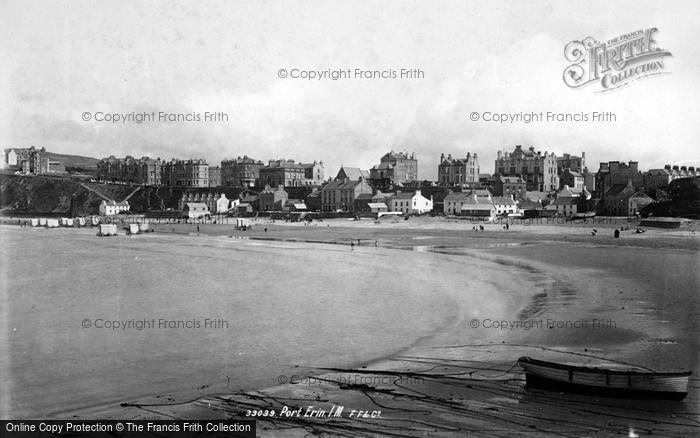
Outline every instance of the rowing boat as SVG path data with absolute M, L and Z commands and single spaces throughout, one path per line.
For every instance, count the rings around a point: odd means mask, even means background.
M 525 370 L 527 386 L 551 389 L 566 392 L 580 392 L 613 397 L 644 398 L 660 398 L 680 400 L 687 396 L 691 372 L 662 373 L 641 369 L 618 369 L 595 367 L 585 367 L 533 359 L 529 357 L 521 357 L 518 361 L 518 365 Z

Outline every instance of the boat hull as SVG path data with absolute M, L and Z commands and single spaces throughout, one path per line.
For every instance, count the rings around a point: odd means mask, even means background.
M 691 373 L 658 373 L 639 371 L 629 371 L 571 366 L 550 362 L 540 361 L 527 358 L 520 358 L 519 365 L 526 371 L 526 380 L 527 386 L 566 392 L 573 392 L 613 397 L 638 398 L 657 398 L 681 400 L 687 396 L 687 390 Z

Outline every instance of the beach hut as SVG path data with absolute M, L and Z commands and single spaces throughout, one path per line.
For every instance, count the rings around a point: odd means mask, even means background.
M 48 219 L 47 218 L 46 223 L 47 228 L 55 228 L 59 227 L 59 223 L 60 224 L 58 219 Z
M 100 222 L 98 216 L 92 216 L 91 218 L 91 222 L 92 226 L 98 226 Z
M 79 217 L 81 218 L 77 218 L 76 222 L 77 226 L 82 227 L 86 225 L 86 222 L 85 218 Z
M 128 225 L 128 233 L 131 234 L 138 234 L 139 232 L 139 224 L 135 223 L 133 223 Z
M 73 227 L 73 222 L 74 222 L 72 218 L 66 218 L 65 225 L 67 227 Z
M 252 224 L 250 220 L 245 218 L 236 218 L 236 228 L 238 229 L 249 228 L 253 225 Z
M 100 224 L 99 229 L 98 236 L 116 236 L 117 234 L 117 228 L 116 224 Z
M 32 218 L 31 221 L 31 225 L 32 227 L 36 227 L 39 226 L 39 219 L 37 218 Z
M 67 224 L 68 218 L 60 218 L 60 226 L 64 227 L 68 225 Z
M 47 224 L 47 219 L 45 218 L 39 218 L 39 226 L 46 226 Z
M 148 222 L 144 222 L 139 224 L 138 223 L 139 231 L 142 232 L 148 232 L 150 227 Z

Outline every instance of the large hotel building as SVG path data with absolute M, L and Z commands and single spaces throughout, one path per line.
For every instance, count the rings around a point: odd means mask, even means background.
M 558 190 L 559 186 L 559 181 L 557 169 L 557 156 L 553 153 L 535 151 L 534 146 L 524 151 L 521 145 L 517 145 L 513 152 L 505 152 L 498 151 L 497 158 L 495 161 L 495 172 L 496 176 L 518 176 L 525 180 L 527 191 L 539 191 L 546 192 Z

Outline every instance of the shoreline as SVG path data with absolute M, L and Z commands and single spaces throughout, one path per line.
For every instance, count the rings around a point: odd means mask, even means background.
M 687 340 L 675 328 L 669 332 L 669 325 L 652 319 L 649 324 L 638 326 L 634 315 L 627 315 L 620 304 L 639 310 L 641 302 L 653 301 L 654 289 L 663 282 L 658 273 L 653 275 L 655 285 L 646 288 L 641 282 L 628 283 L 630 274 L 609 272 L 590 260 L 591 267 L 583 266 L 566 276 L 570 284 L 558 286 L 568 294 L 579 295 L 567 305 L 555 291 L 544 303 L 538 302 L 539 289 L 534 289 L 508 317 L 515 320 L 528 310 L 535 315 L 549 304 L 555 306 L 554 317 L 567 306 L 594 314 L 604 308 L 624 326 L 615 337 L 601 336 L 583 339 L 589 344 L 576 346 L 581 337 L 572 332 L 563 338 L 534 330 L 517 332 L 481 332 L 480 342 L 465 342 L 477 334 L 464 327 L 472 315 L 461 315 L 450 330 L 436 330 L 407 347 L 356 367 L 340 368 L 299 368 L 300 383 L 267 387 L 263 389 L 206 395 L 185 404 L 154 406 L 163 398 L 142 397 L 132 406 L 103 405 L 56 414 L 74 418 L 156 419 L 173 417 L 213 419 L 225 417 L 247 418 L 241 407 L 326 406 L 345 403 L 346 408 L 369 408 L 368 395 L 383 406 L 394 405 L 393 415 L 375 421 L 299 419 L 258 419 L 258 433 L 264 436 L 302 435 L 308 432 L 333 435 L 348 427 L 358 433 L 392 434 L 387 425 L 401 426 L 403 436 L 426 434 L 449 435 L 479 430 L 490 435 L 508 435 L 513 428 L 523 434 L 581 433 L 569 411 L 583 408 L 588 399 L 575 396 L 528 392 L 524 390 L 522 374 L 512 361 L 521 355 L 535 354 L 580 362 L 583 357 L 605 355 L 608 359 L 623 360 L 627 357 L 657 361 L 664 350 L 676 354 L 678 348 L 688 350 Z M 536 283 L 561 270 L 552 260 L 526 260 L 511 251 L 527 253 L 536 246 L 559 250 L 575 247 L 588 252 L 599 251 L 651 259 L 658 250 L 669 260 L 695 254 L 695 243 L 672 249 L 657 243 L 664 235 L 638 240 L 636 246 L 601 244 L 600 240 L 581 242 L 551 240 L 544 234 L 521 235 L 489 231 L 473 236 L 445 236 L 450 231 L 418 229 L 407 236 L 406 230 L 395 233 L 370 228 L 337 226 L 316 228 L 287 224 L 268 226 L 267 234 L 262 230 L 234 231 L 221 226 L 210 234 L 208 226 L 202 226 L 201 236 L 247 238 L 252 240 L 306 243 L 310 233 L 320 230 L 313 243 L 344 245 L 357 236 L 370 242 L 380 234 L 380 248 L 434 253 L 440 256 L 470 261 L 480 259 L 532 277 L 528 282 Z M 698 425 L 685 419 L 683 412 L 698 412 L 698 393 L 692 392 L 681 405 L 662 404 L 662 412 L 640 417 L 638 410 L 613 399 L 598 401 L 612 407 L 607 411 L 599 411 L 588 419 L 587 432 L 623 433 L 623 429 L 596 426 L 613 414 L 621 415 L 640 427 L 665 435 L 681 435 L 698 431 Z M 541 423 L 511 423 L 530 411 L 532 405 L 549 413 Z M 418 423 L 408 413 L 424 403 L 432 413 Z M 430 402 L 413 398 L 416 391 L 431 394 Z M 551 396 L 569 412 L 565 414 L 551 406 Z M 698 307 L 696 298 L 685 306 L 697 316 Z M 661 350 L 656 344 L 646 340 L 656 329 Z M 611 285 L 621 288 L 622 295 L 608 295 Z M 181 231 L 196 239 L 197 233 L 185 232 L 193 225 L 181 225 Z M 696 276 L 684 279 L 690 288 L 697 284 Z M 642 409 L 656 409 L 656 405 L 641 401 Z M 540 283 L 538 287 L 551 288 L 553 284 Z M 692 372 L 698 373 L 697 357 Z M 172 234 L 160 230 L 155 236 Z M 578 276 L 589 276 L 584 284 Z M 182 235 L 172 232 L 173 239 Z

